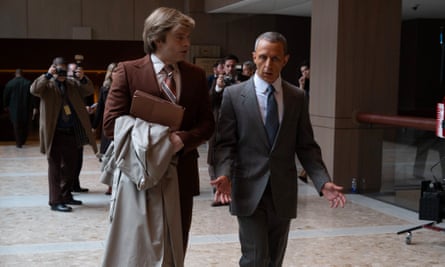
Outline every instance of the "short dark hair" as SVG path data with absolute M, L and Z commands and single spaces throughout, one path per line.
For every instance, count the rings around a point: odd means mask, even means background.
M 310 69 L 310 65 L 309 60 L 305 60 L 303 61 L 299 64 L 299 68 L 304 67 L 302 66 L 307 66 L 308 69 Z
M 254 62 L 253 62 L 249 60 L 248 60 L 244 62 L 243 65 L 244 66 L 248 67 L 249 69 L 253 70 L 255 69 L 255 65 Z
M 218 61 L 217 59 L 213 65 L 213 67 L 216 67 L 221 64 L 224 64 L 224 60 L 222 59 L 218 59 Z
M 232 54 L 229 54 L 227 55 L 223 58 L 224 62 L 224 63 L 228 60 L 233 60 L 237 62 L 238 64 L 239 60 L 237 56 Z

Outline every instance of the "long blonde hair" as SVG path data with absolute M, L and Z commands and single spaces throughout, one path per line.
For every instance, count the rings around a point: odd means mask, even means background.
M 111 86 L 112 80 L 112 73 L 115 68 L 116 68 L 117 64 L 113 62 L 108 65 L 107 70 L 104 81 L 102 86 L 108 88 Z

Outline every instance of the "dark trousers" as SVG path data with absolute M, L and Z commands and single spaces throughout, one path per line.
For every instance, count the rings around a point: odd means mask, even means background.
M 189 237 L 189 232 L 191 227 L 193 206 L 193 197 L 199 194 L 199 184 L 198 161 L 194 159 L 194 154 L 190 153 L 182 158 L 183 159 L 178 159 L 177 165 L 180 203 L 181 217 L 181 221 L 183 237 L 183 250 L 185 255 L 187 248 Z
M 251 216 L 238 216 L 239 232 L 239 239 L 240 239 L 242 255 L 238 265 L 245 267 L 249 266 L 254 267 L 277 267 L 282 266 L 284 256 L 287 244 L 290 224 L 290 219 L 278 217 L 275 212 L 270 186 L 268 185 L 257 208 Z
M 78 156 L 77 165 L 75 169 L 73 181 L 72 186 L 72 190 L 79 190 L 81 189 L 80 182 L 80 173 L 82 168 L 83 162 L 83 146 L 79 148 L 77 158 Z
M 180 189 L 180 198 L 181 216 L 181 220 L 183 236 L 183 244 L 184 256 L 185 254 L 187 249 L 189 236 L 189 232 L 191 227 L 192 218 L 193 202 L 193 195 L 189 192 L 184 192 L 184 191 Z
M 76 166 L 78 166 L 78 154 L 80 149 L 77 145 L 76 139 L 74 133 L 62 133 L 56 130 L 53 140 L 51 150 L 49 151 L 48 166 L 49 164 L 48 172 L 49 194 L 49 205 L 65 203 L 72 199 L 71 189 L 72 189 L 73 178 L 75 174 Z
M 22 147 L 25 143 L 27 139 L 28 135 L 28 124 L 25 122 L 14 122 L 13 124 L 15 139 L 17 148 L 18 147 Z

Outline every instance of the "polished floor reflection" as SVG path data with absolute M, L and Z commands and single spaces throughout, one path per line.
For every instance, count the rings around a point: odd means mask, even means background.
M 109 196 L 104 195 L 107 187 L 98 181 L 100 164 L 89 148 L 85 148 L 84 163 L 80 180 L 83 187 L 89 188 L 90 192 L 83 194 L 76 194 L 75 198 L 83 201 L 83 206 L 73 206 L 73 213 L 63 213 L 51 211 L 48 205 L 47 166 L 46 158 L 38 152 L 38 143 L 34 142 L 19 149 L 11 142 L 1 142 L 0 150 L 0 266 L 100 266 L 106 234 Z M 319 197 L 312 187 L 301 183 L 297 219 L 293 220 L 284 266 L 445 266 L 445 233 L 423 229 L 413 232 L 412 245 L 405 244 L 405 235 L 396 235 L 398 231 L 426 222 L 417 220 L 417 213 L 360 195 L 347 195 L 349 202 L 344 209 L 332 210 L 324 199 Z M 240 250 L 237 235 L 236 219 L 230 215 L 227 207 L 210 207 L 211 199 L 211 189 L 209 185 L 206 164 L 205 146 L 200 147 L 201 195 L 195 199 L 194 214 L 191 232 L 190 244 L 185 261 L 185 266 L 237 266 Z
M 380 192 L 368 194 L 368 196 L 396 205 L 400 207 L 409 209 L 417 212 L 419 208 L 420 189 L 422 181 L 426 180 L 431 181 L 442 181 L 445 174 L 445 139 L 439 138 L 435 136 L 434 132 L 423 131 L 412 129 L 391 129 L 386 129 L 384 135 L 388 137 L 382 144 L 382 167 L 381 180 L 382 182 Z

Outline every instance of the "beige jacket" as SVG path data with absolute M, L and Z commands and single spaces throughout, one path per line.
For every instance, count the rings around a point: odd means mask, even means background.
M 40 138 L 40 152 L 49 156 L 55 131 L 60 110 L 62 106 L 62 97 L 60 91 L 57 86 L 54 78 L 47 79 L 44 73 L 36 79 L 32 84 L 30 89 L 30 93 L 40 98 L 40 128 L 39 132 Z M 94 93 L 94 87 L 91 81 L 87 78 L 87 83 L 82 83 L 73 79 L 66 79 L 67 96 L 72 105 L 87 136 L 90 144 L 95 154 L 98 152 L 97 148 L 96 139 L 92 131 L 89 116 L 85 108 L 84 98 Z
M 179 195 L 176 166 L 176 159 L 173 147 L 169 140 L 169 127 L 151 123 L 129 116 L 121 116 L 116 121 L 114 142 L 110 146 L 104 158 L 101 181 L 108 184 L 112 180 L 113 186 L 110 209 L 110 226 L 102 266 L 110 267 L 117 266 L 183 266 L 184 256 L 182 246 L 182 234 Z

